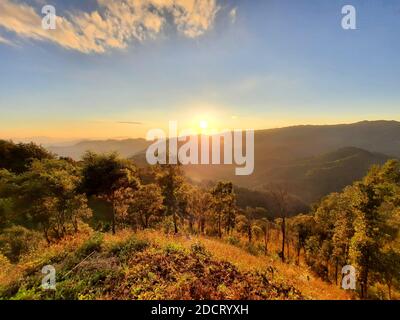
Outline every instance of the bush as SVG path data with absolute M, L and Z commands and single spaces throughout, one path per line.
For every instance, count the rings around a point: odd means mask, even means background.
M 230 236 L 227 238 L 227 242 L 232 245 L 237 246 L 240 244 L 240 240 L 236 237 L 234 236 Z
M 139 240 L 134 237 L 130 237 L 128 240 L 120 243 L 115 244 L 111 249 L 110 252 L 118 257 L 123 260 L 127 258 L 131 254 L 135 252 L 143 251 L 149 245 L 148 241 L 143 240 Z
M 168 243 L 164 248 L 165 252 L 168 252 L 166 253 L 171 254 L 183 252 L 185 251 L 185 248 L 180 245 L 181 244 L 173 243 Z
M 191 245 L 191 251 L 196 254 L 199 255 L 208 255 L 208 251 L 207 253 L 205 246 L 200 242 L 196 242 Z
M 21 226 L 14 226 L 4 230 L 0 236 L 0 252 L 5 256 L 13 263 L 17 263 L 20 259 L 22 255 L 27 253 L 37 247 L 43 239 L 40 233 L 25 228 Z
M 81 257 L 84 257 L 90 254 L 95 251 L 98 252 L 102 251 L 101 250 L 101 246 L 103 241 L 103 234 L 99 233 L 95 233 L 92 237 L 83 243 L 81 247 L 77 250 L 77 255 Z
M 253 244 L 246 244 L 245 249 L 248 252 L 252 255 L 256 256 L 259 255 L 258 247 Z

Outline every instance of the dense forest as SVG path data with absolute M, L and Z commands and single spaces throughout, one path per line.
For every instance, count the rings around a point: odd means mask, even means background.
M 293 202 L 287 184 L 275 184 L 266 195 L 265 205 L 261 199 L 264 194 L 235 186 L 229 180 L 197 185 L 186 177 L 181 165 L 162 165 L 139 167 L 131 160 L 121 158 L 115 153 L 98 154 L 87 151 L 80 161 L 57 157 L 36 144 L 15 144 L 9 141 L 0 141 L 0 264 L 2 271 L 0 278 L 0 298 L 9 298 L 213 298 L 308 299 L 299 289 L 289 285 L 293 279 L 274 278 L 274 263 L 310 270 L 314 276 L 329 284 L 333 291 L 341 287 L 342 266 L 353 265 L 357 272 L 357 288 L 351 298 L 398 299 L 400 287 L 400 160 L 390 160 L 381 166 L 373 166 L 362 180 L 354 182 L 340 192 L 327 195 L 300 214 L 293 216 L 292 211 Z M 130 289 L 125 292 L 119 284 L 120 275 L 107 276 L 100 282 L 107 292 L 100 296 L 91 291 L 99 282 L 87 282 L 85 288 L 73 284 L 76 295 L 65 294 L 50 296 L 39 293 L 40 280 L 28 277 L 39 270 L 32 270 L 32 266 L 62 263 L 65 271 L 62 283 L 68 283 L 70 274 L 97 253 L 100 269 L 106 254 L 99 246 L 105 238 L 123 236 L 128 231 L 130 236 L 124 243 L 111 248 L 107 254 L 118 254 L 119 263 L 126 266 L 126 259 L 138 266 L 144 264 L 153 271 L 145 277 L 156 278 L 162 294 L 144 285 L 130 271 Z M 252 273 L 237 270 L 234 264 L 211 258 L 204 245 L 208 240 L 236 247 L 252 256 L 269 258 L 272 264 Z M 154 268 L 165 263 L 166 258 L 176 263 L 173 273 L 187 274 L 194 271 L 187 267 L 193 262 L 200 268 L 195 278 L 203 284 L 186 279 L 193 287 L 204 289 L 186 295 L 166 282 L 171 273 Z M 167 235 L 196 240 L 185 256 L 173 246 L 168 246 L 161 257 L 157 246 L 140 238 L 144 233 L 158 239 Z M 65 255 L 37 261 L 33 258 L 38 252 L 51 251 L 56 247 L 63 248 Z M 68 253 L 67 247 L 82 237 L 87 241 L 73 253 Z M 17 267 L 25 270 L 19 277 L 10 279 L 9 272 Z M 210 268 L 221 278 L 211 278 Z M 108 256 L 107 264 L 114 261 Z M 219 290 L 210 290 L 213 285 Z M 294 273 L 293 278 L 302 276 Z

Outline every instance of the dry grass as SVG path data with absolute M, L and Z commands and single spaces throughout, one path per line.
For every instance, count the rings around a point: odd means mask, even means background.
M 70 252 L 73 252 L 87 240 L 88 240 L 93 233 L 93 230 L 88 227 L 84 227 L 80 232 L 72 236 L 67 236 L 59 241 L 50 245 L 43 241 L 36 250 L 25 255 L 21 258 L 19 263 L 11 265 L 7 265 L 7 268 L 1 268 L 0 273 L 0 286 L 5 286 L 23 277 L 23 275 L 31 270 L 37 270 L 42 266 L 48 264 L 53 259 L 59 256 L 64 256 Z
M 305 296 L 309 299 L 324 300 L 347 300 L 356 298 L 351 293 L 347 292 L 332 284 L 327 283 L 313 275 L 309 269 L 305 266 L 296 266 L 292 264 L 283 263 L 279 260 L 271 256 L 255 256 L 242 249 L 215 238 L 210 238 L 203 236 L 180 236 L 166 235 L 157 231 L 142 231 L 137 234 L 139 238 L 145 239 L 163 246 L 169 243 L 177 243 L 184 247 L 189 248 L 196 242 L 201 242 L 210 253 L 217 259 L 231 262 L 241 270 L 246 271 L 257 270 L 264 270 L 271 266 L 276 270 L 274 273 L 274 280 L 281 281 L 294 286 Z
M 287 285 L 291 285 L 300 290 L 301 294 L 308 299 L 332 300 L 336 299 L 345 300 L 354 298 L 351 294 L 331 284 L 325 282 L 314 276 L 307 267 L 303 265 L 299 266 L 281 263 L 275 254 L 264 256 L 256 256 L 243 249 L 216 238 L 212 238 L 204 236 L 168 235 L 158 231 L 147 230 L 135 233 L 136 238 L 148 241 L 157 247 L 166 247 L 169 243 L 190 249 L 193 244 L 200 242 L 216 261 L 227 261 L 233 264 L 241 271 L 253 271 L 257 270 L 270 272 L 271 276 L 276 283 L 283 283 Z M 41 244 L 37 250 L 23 257 L 18 264 L 12 265 L 4 261 L 0 261 L 0 286 L 5 286 L 22 278 L 31 271 L 40 269 L 43 265 L 55 262 L 64 258 L 70 253 L 76 250 L 94 234 L 90 227 L 73 236 L 67 237 L 60 241 L 51 245 Z M 106 250 L 126 241 L 135 234 L 130 230 L 120 230 L 114 235 L 108 233 L 104 235 L 102 245 Z M 277 243 L 271 243 L 271 252 L 278 248 Z

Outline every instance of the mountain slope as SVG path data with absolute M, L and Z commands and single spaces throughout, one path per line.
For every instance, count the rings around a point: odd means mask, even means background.
M 286 164 L 267 169 L 263 175 L 258 178 L 258 183 L 262 184 L 264 181 L 264 186 L 267 187 L 269 182 L 283 182 L 287 184 L 291 193 L 295 194 L 308 203 L 316 201 L 327 194 L 333 192 L 338 191 L 355 181 L 360 179 L 364 176 L 371 166 L 376 164 L 381 165 L 391 158 L 383 154 L 370 152 L 359 148 L 351 147 L 346 147 L 321 155 L 304 159 L 291 161 Z
M 339 190 L 346 185 L 362 177 L 372 164 L 381 164 L 391 157 L 400 157 L 400 122 L 392 121 L 365 121 L 351 124 L 298 126 L 274 129 L 255 131 L 255 166 L 254 173 L 249 176 L 235 176 L 234 165 L 197 165 L 185 166 L 185 170 L 188 176 L 196 181 L 209 180 L 230 180 L 240 186 L 255 189 L 264 189 L 277 182 L 283 182 L 288 185 L 291 192 L 307 203 L 313 202 L 330 192 Z M 143 139 L 128 139 L 126 140 L 85 141 L 69 147 L 48 148 L 59 155 L 70 156 L 77 159 L 88 149 L 98 152 L 118 151 L 122 156 L 130 157 L 140 165 L 146 164 L 145 151 L 149 143 Z
M 276 256 L 255 256 L 240 248 L 216 239 L 198 236 L 168 236 L 158 231 L 145 231 L 135 234 L 128 230 L 119 232 L 115 235 L 94 233 L 81 234 L 74 238 L 32 253 L 34 260 L 22 261 L 16 265 L 1 266 L 0 275 L 0 298 L 7 299 L 149 299 L 275 299 L 352 299 L 351 294 L 317 278 L 305 267 L 281 263 Z M 48 264 L 53 265 L 57 271 L 57 291 L 41 290 L 42 267 Z
M 121 156 L 126 157 L 132 156 L 138 152 L 146 149 L 149 144 L 149 142 L 141 138 L 136 139 L 111 140 L 88 140 L 79 142 L 73 145 L 67 146 L 53 146 L 46 148 L 50 151 L 60 156 L 70 157 L 76 160 L 80 160 L 80 159 L 85 152 L 89 150 L 98 153 L 118 152 Z

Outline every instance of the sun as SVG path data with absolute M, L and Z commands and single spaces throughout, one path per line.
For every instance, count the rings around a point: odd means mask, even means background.
M 208 121 L 204 120 L 200 120 L 199 123 L 199 127 L 204 130 L 208 128 Z

